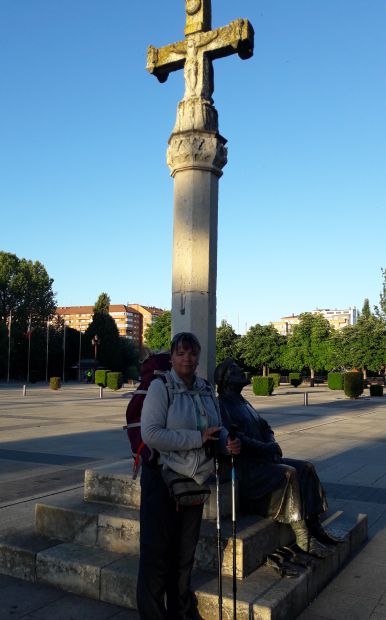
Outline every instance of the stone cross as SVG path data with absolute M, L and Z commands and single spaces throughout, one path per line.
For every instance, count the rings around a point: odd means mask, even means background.
M 172 287 L 172 332 L 191 331 L 199 338 L 202 347 L 199 374 L 212 381 L 215 363 L 217 251 L 218 180 L 227 161 L 226 140 L 218 133 L 218 115 L 213 103 L 214 82 L 212 60 L 236 53 L 244 60 L 253 55 L 253 28 L 247 19 L 238 19 L 221 28 L 211 30 L 211 0 L 186 0 L 185 39 L 159 48 L 148 46 L 147 70 L 156 76 L 160 82 L 165 82 L 170 72 L 183 68 L 185 84 L 184 98 L 178 103 L 176 123 L 169 141 L 167 162 L 174 180 L 173 280 Z

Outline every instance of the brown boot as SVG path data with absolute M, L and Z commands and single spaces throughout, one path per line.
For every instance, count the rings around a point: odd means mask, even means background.
M 297 521 L 290 524 L 295 534 L 296 538 L 296 543 L 299 548 L 304 552 L 319 558 L 324 558 L 331 554 L 331 550 L 315 538 L 308 529 L 305 520 L 300 520 L 302 521 Z
M 311 534 L 321 543 L 325 545 L 336 545 L 340 543 L 344 542 L 344 538 L 341 538 L 333 535 L 324 529 L 320 522 L 319 518 L 316 514 L 306 519 L 306 525 Z

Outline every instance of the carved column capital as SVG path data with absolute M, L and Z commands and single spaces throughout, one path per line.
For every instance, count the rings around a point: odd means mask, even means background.
M 227 156 L 226 139 L 217 133 L 201 131 L 186 131 L 188 132 L 173 133 L 169 140 L 169 146 L 167 152 L 167 164 L 173 177 L 178 171 L 190 169 L 198 169 L 212 172 L 220 177 L 222 174 L 222 168 L 227 164 Z

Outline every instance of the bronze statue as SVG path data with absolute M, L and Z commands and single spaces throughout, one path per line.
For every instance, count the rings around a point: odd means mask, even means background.
M 313 464 L 307 461 L 285 458 L 270 426 L 241 395 L 242 388 L 249 383 L 243 371 L 232 358 L 228 358 L 215 369 L 215 376 L 223 424 L 229 429 L 231 424 L 237 425 L 238 429 L 237 433 L 242 443 L 242 448 L 236 464 L 241 500 L 241 506 L 244 511 L 272 518 L 279 522 L 289 524 L 293 529 L 298 547 L 305 552 L 318 557 L 326 557 L 331 551 L 329 545 L 338 544 L 339 540 L 323 529 L 319 517 L 328 507 L 325 493 Z

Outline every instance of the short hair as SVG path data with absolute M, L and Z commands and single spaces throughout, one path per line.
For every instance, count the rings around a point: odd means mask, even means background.
M 180 344 L 184 349 L 191 349 L 195 354 L 199 354 L 201 350 L 201 346 L 198 339 L 193 333 L 187 332 L 182 332 L 175 334 L 171 342 L 171 354 L 178 349 Z

